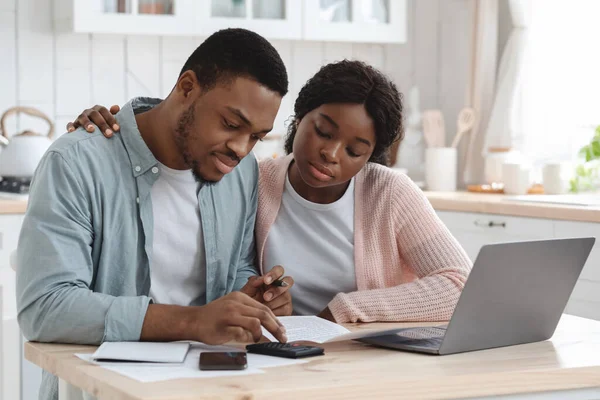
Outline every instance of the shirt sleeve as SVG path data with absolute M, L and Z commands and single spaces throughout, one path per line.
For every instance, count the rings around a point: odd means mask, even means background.
M 392 287 L 338 294 L 329 304 L 330 311 L 337 322 L 409 321 L 445 321 L 450 319 L 468 276 L 471 266 L 471 262 L 464 250 L 436 214 L 426 197 L 412 182 L 406 183 L 397 182 L 394 198 L 402 200 L 396 202 L 392 214 L 397 245 L 403 265 L 386 265 L 386 268 L 409 268 L 416 280 Z
M 70 166 L 62 154 L 51 150 L 44 156 L 37 170 L 31 187 L 28 207 L 20 235 L 17 253 L 17 303 L 19 324 L 26 338 L 33 341 L 84 344 L 98 344 L 104 341 L 139 341 L 143 322 L 150 299 L 146 296 L 132 297 L 117 297 L 92 291 L 91 287 L 95 271 L 91 254 L 94 235 L 92 216 L 90 209 L 90 199 L 83 189 L 78 175 Z

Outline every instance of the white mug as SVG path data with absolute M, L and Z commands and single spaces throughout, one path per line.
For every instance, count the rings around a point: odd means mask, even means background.
M 504 192 L 508 194 L 521 195 L 527 194 L 531 183 L 531 169 L 528 164 L 518 163 L 504 163 L 502 166 L 502 175 L 504 186 Z
M 568 174 L 569 170 L 569 165 L 566 163 L 549 163 L 545 165 L 542 170 L 542 176 L 544 192 L 548 194 L 562 194 L 568 192 L 568 182 L 569 178 Z
M 448 147 L 431 147 L 426 149 L 425 156 L 425 178 L 428 191 L 456 191 L 457 185 L 457 181 L 456 177 L 457 171 L 457 149 Z
M 523 157 L 518 151 L 507 148 L 503 149 L 490 149 L 485 156 L 484 165 L 484 171 L 485 181 L 489 184 L 497 184 L 503 182 L 502 173 L 502 165 L 505 163 L 514 163 L 523 161 Z

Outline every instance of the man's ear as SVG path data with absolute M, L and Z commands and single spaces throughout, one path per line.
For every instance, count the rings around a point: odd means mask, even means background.
M 188 70 L 183 73 L 179 78 L 176 84 L 176 89 L 183 97 L 187 99 L 194 94 L 195 97 L 200 90 L 199 83 L 194 72 L 192 70 Z

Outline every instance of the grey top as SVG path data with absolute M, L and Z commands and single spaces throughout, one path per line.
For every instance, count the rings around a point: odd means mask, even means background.
M 61 137 L 52 144 L 37 168 L 31 187 L 28 206 L 19 240 L 17 255 L 17 300 L 19 324 L 26 338 L 35 341 L 98 345 L 105 341 L 139 341 L 144 318 L 149 303 L 150 273 L 153 237 L 153 218 L 150 191 L 159 174 L 158 163 L 142 138 L 133 113 L 144 111 L 160 103 L 160 99 L 136 98 L 125 105 L 116 117 L 122 129 L 111 139 L 106 139 L 98 129 L 91 134 L 81 129 Z M 258 165 L 254 155 L 244 158 L 236 168 L 217 183 L 204 183 L 198 193 L 206 257 L 206 303 L 242 287 L 250 276 L 257 274 L 254 265 L 254 228 L 257 202 Z M 57 399 L 56 379 L 49 374 L 43 378 L 41 399 Z

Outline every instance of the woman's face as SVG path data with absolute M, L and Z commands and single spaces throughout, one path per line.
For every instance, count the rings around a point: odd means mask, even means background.
M 330 187 L 345 184 L 363 168 L 370 158 L 375 146 L 376 135 L 373 121 L 362 104 L 333 103 L 323 105 L 306 114 L 299 123 L 293 145 L 294 160 L 303 181 L 309 186 L 315 188 Z

